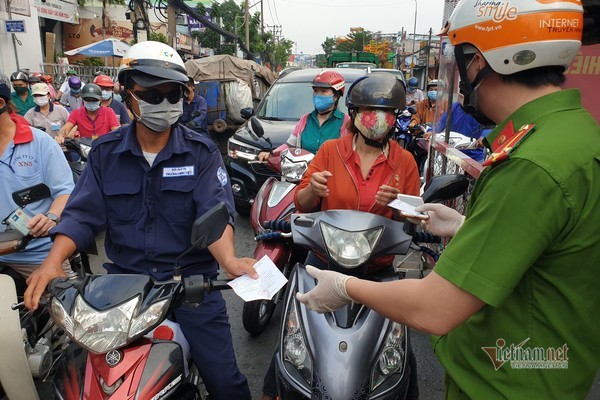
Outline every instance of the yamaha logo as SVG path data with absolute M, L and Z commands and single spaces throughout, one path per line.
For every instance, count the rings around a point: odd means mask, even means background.
M 110 367 L 114 367 L 121 362 L 121 353 L 117 350 L 111 350 L 111 351 L 107 353 L 105 357 L 107 365 Z
M 300 148 L 296 148 L 294 151 L 295 155 L 299 155 L 301 154 L 301 150 Z

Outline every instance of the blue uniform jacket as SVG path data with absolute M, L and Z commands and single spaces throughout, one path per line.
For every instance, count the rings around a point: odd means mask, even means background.
M 95 140 L 88 159 L 88 163 L 70 198 L 62 215 L 60 225 L 51 233 L 60 233 L 68 236 L 76 243 L 79 250 L 85 249 L 94 239 L 97 233 L 106 225 L 105 251 L 108 257 L 116 265 L 105 265 L 109 273 L 134 273 L 149 274 L 160 280 L 171 279 L 175 258 L 191 245 L 191 233 L 193 221 L 219 202 L 225 202 L 232 216 L 234 212 L 233 199 L 228 177 L 223 164 L 220 152 L 210 139 L 175 123 L 168 143 L 157 156 L 152 167 L 147 162 L 136 139 L 135 132 L 136 122 Z M 216 262 L 208 250 L 194 250 L 179 261 L 185 275 L 202 273 L 216 275 L 217 271 Z
M 208 132 L 207 127 L 207 102 L 204 97 L 196 95 L 193 100 L 189 104 L 185 99 L 183 102 L 183 113 L 179 121 L 180 123 L 185 124 L 193 120 L 195 125 L 200 128 L 204 132 Z M 192 113 L 197 110 L 201 113 L 195 118 L 192 118 Z

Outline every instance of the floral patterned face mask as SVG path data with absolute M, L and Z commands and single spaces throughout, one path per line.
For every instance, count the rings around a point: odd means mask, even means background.
M 395 124 L 395 116 L 393 112 L 378 110 L 371 110 L 363 112 L 357 112 L 354 123 L 357 129 L 366 137 L 373 140 L 377 140 L 385 136 Z

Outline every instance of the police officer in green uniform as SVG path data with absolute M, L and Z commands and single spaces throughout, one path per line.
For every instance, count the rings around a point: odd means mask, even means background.
M 335 309 L 350 301 L 357 301 L 394 320 L 432 334 L 435 352 L 446 372 L 446 397 L 452 399 L 583 399 L 588 392 L 600 363 L 600 332 L 597 317 L 600 306 L 600 211 L 600 127 L 590 114 L 582 108 L 579 91 L 559 89 L 564 80 L 563 72 L 579 50 L 583 23 L 581 2 L 524 0 L 489 8 L 477 0 L 461 0 L 448 22 L 448 36 L 459 72 L 465 110 L 483 122 L 486 118 L 499 125 L 486 139 L 492 153 L 470 199 L 466 218 L 454 210 L 439 204 L 427 204 L 417 209 L 428 213 L 420 225 L 434 234 L 453 237 L 431 274 L 421 280 L 405 280 L 387 283 L 368 282 L 333 272 L 308 269 L 319 282 L 316 289 L 296 297 L 316 311 Z

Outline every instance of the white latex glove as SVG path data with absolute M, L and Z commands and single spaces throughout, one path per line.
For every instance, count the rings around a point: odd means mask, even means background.
M 353 301 L 346 292 L 346 282 L 350 279 L 357 279 L 353 277 L 336 272 L 327 270 L 321 270 L 307 264 L 306 269 L 308 274 L 318 280 L 317 286 L 308 292 L 296 294 L 296 299 L 307 306 L 311 310 L 321 313 L 334 311 Z
M 415 208 L 416 211 L 422 212 L 428 215 L 428 218 L 422 219 L 409 218 L 410 221 L 417 224 L 420 224 L 423 229 L 435 235 L 442 237 L 453 237 L 464 222 L 465 217 L 455 210 L 442 204 L 432 203 L 427 203 Z

